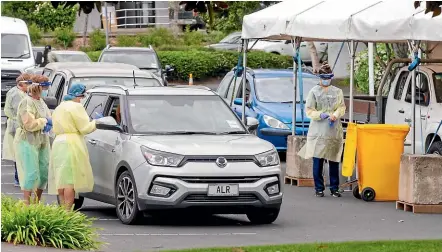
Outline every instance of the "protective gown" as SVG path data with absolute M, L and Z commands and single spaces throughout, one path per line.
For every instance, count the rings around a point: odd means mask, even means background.
M 3 143 L 3 151 L 2 158 L 6 160 L 15 161 L 14 147 L 13 143 L 16 130 L 18 126 L 17 121 L 17 109 L 21 101 L 27 94 L 16 87 L 14 87 L 9 90 L 7 94 L 4 108 L 4 112 L 7 117 L 7 127 L 5 131 Z
M 45 189 L 47 184 L 48 178 L 49 155 L 50 145 L 48 134 L 44 134 L 42 131 L 45 126 L 50 115 L 50 111 L 45 103 L 42 99 L 37 100 L 27 95 L 20 103 L 18 107 L 17 118 L 18 127 L 14 139 L 15 155 L 20 184 L 22 190 L 30 191 L 37 189 Z
M 57 190 L 65 188 L 73 188 L 76 193 L 91 192 L 93 188 L 94 184 L 92 168 L 90 164 L 88 152 L 84 138 L 84 135 L 91 133 L 96 129 L 95 121 L 90 121 L 86 111 L 81 103 L 77 103 L 73 101 L 63 101 L 55 110 L 52 117 L 53 125 L 53 131 L 56 137 L 52 145 L 51 156 L 51 160 L 49 172 L 49 194 L 58 194 Z
M 306 100 L 306 114 L 311 120 L 307 136 L 307 142 L 301 149 L 298 154 L 305 159 L 314 158 L 321 158 L 340 163 L 343 149 L 343 128 L 340 119 L 345 113 L 346 108 L 342 90 L 333 86 L 326 87 L 316 86 L 310 91 Z M 330 115 L 334 115 L 337 119 L 331 126 L 329 119 L 322 120 L 320 117 L 321 113 L 326 113 Z

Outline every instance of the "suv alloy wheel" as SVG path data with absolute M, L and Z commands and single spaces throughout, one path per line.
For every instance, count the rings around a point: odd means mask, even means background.
M 138 209 L 137 198 L 137 190 L 135 185 L 133 181 L 134 181 L 131 175 L 127 170 L 120 175 L 116 184 L 115 192 L 116 202 L 116 212 L 118 217 L 123 224 L 129 225 L 134 224 L 139 221 L 142 214 Z

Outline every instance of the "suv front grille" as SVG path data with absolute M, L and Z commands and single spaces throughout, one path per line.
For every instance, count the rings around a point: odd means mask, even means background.
M 187 202 L 198 203 L 217 202 L 221 203 L 222 202 L 253 202 L 258 200 L 258 198 L 253 194 L 241 194 L 238 196 L 208 196 L 204 194 L 190 194 L 183 200 Z
M 221 155 L 215 156 L 216 155 L 213 155 L 209 156 L 186 156 L 182 162 L 181 164 L 190 163 L 188 162 L 197 163 L 215 163 L 218 158 L 221 157 L 225 158 L 229 163 L 235 163 L 252 162 L 256 163 L 257 161 L 255 157 L 253 156 L 225 156 Z
M 207 184 L 226 183 L 253 183 L 258 181 L 264 177 L 180 177 L 179 179 L 185 182 L 190 183 L 203 183 Z

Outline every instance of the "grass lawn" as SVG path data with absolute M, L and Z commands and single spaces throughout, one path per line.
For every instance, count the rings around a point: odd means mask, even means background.
M 420 240 L 418 241 L 384 241 L 362 242 L 327 243 L 305 244 L 280 245 L 268 246 L 239 247 L 225 248 L 198 249 L 182 250 L 177 250 L 173 252 L 442 252 L 442 240 Z

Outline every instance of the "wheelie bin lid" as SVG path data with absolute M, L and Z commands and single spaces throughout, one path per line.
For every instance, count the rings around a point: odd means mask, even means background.
M 394 132 L 400 131 L 409 132 L 410 128 L 411 127 L 407 124 L 400 125 L 394 124 L 364 124 L 362 125 L 357 125 L 359 131 L 360 130 L 373 130 L 392 131 L 396 131 Z

